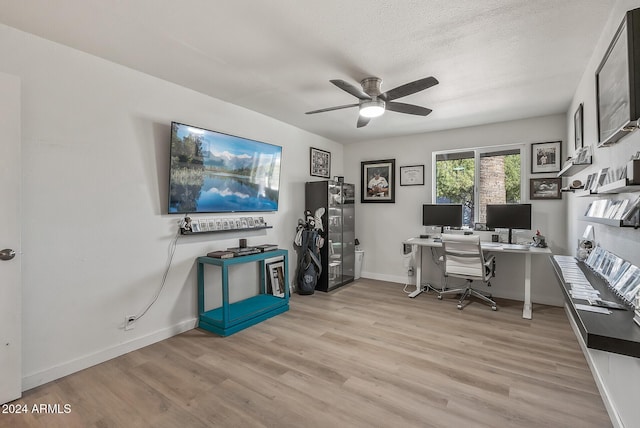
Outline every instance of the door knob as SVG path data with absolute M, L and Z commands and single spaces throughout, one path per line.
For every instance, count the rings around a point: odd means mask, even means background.
M 14 258 L 16 254 L 14 250 L 10 249 L 2 249 L 4 250 L 0 250 L 0 260 L 6 261 L 10 260 Z

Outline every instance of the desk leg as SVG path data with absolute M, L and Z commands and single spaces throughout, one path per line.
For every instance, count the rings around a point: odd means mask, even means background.
M 525 272 L 524 285 L 525 283 L 524 297 L 523 318 L 528 319 L 532 319 L 532 313 L 531 290 L 531 255 L 527 253 L 525 256 Z
M 412 245 L 412 250 L 417 252 L 417 261 L 415 270 L 416 284 L 416 289 L 408 295 L 410 298 L 414 298 L 423 292 L 424 290 L 421 285 L 421 278 L 422 256 L 422 246 L 418 245 Z

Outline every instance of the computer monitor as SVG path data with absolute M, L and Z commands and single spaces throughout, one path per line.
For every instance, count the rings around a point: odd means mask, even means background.
M 461 204 L 423 204 L 423 226 L 437 226 L 441 227 L 441 234 L 445 227 L 461 227 L 463 219 L 463 210 Z
M 531 204 L 488 204 L 486 207 L 486 224 L 489 229 L 502 228 L 509 228 L 509 243 L 512 244 L 512 230 L 515 229 L 531 230 Z

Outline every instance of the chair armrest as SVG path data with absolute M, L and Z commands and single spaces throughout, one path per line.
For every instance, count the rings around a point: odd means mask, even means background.
M 485 265 L 485 276 L 488 277 L 494 277 L 495 275 L 495 257 L 496 256 L 492 255 L 485 259 L 484 267 Z

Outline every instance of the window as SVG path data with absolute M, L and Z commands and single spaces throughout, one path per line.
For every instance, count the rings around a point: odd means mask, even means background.
M 510 147 L 476 149 L 456 152 L 434 152 L 434 169 L 435 173 L 434 188 L 434 203 L 455 203 L 464 205 L 463 225 L 472 228 L 477 223 L 486 223 L 486 204 L 520 203 L 522 198 L 522 146 L 508 146 Z

